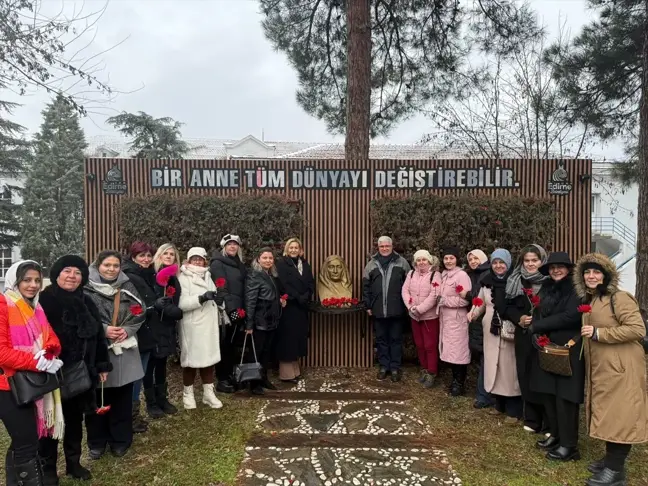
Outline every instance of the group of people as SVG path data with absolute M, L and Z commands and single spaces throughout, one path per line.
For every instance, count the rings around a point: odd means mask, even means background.
M 308 332 L 308 306 L 314 290 L 312 271 L 304 257 L 301 241 L 294 237 L 286 243 L 283 257 L 276 260 L 272 248 L 261 249 L 249 270 L 243 262 L 240 237 L 229 233 L 220 242 L 222 250 L 209 259 L 205 248 L 192 247 L 183 262 L 174 244 L 163 244 L 156 250 L 146 242 L 134 242 L 127 256 L 112 250 L 102 251 L 89 266 L 80 256 L 66 255 L 55 262 L 49 270 L 50 285 L 43 289 L 43 271 L 39 264 L 29 259 L 15 263 L 6 273 L 4 294 L 0 296 L 0 417 L 12 441 L 6 455 L 6 481 L 9 486 L 58 486 L 57 464 L 58 441 L 62 438 L 67 476 L 90 481 L 92 473 L 80 464 L 84 420 L 90 459 L 99 460 L 108 450 L 117 458 L 125 455 L 133 442 L 133 434 L 147 431 L 147 424 L 140 412 L 140 395 L 143 389 L 148 416 L 154 419 L 177 413 L 177 408 L 169 400 L 167 381 L 167 359 L 176 352 L 179 340 L 183 387 L 183 408 L 195 410 L 194 381 L 199 373 L 203 388 L 202 403 L 214 410 L 223 407 L 215 392 L 233 393 L 238 385 L 232 377 L 237 342 L 248 342 L 245 361 L 265 364 L 259 379 L 246 384 L 254 394 L 263 394 L 265 389 L 277 389 L 267 377 L 267 365 L 278 360 L 281 380 L 296 383 L 301 377 L 298 360 L 306 355 Z M 64 398 L 59 388 L 21 407 L 12 393 L 16 377 L 43 372 L 60 377 L 73 376 L 79 381 Z
M 543 435 L 536 443 L 549 460 L 568 461 L 581 459 L 578 447 L 580 405 L 584 403 L 589 436 L 606 442 L 606 456 L 588 466 L 592 475 L 587 486 L 625 486 L 625 462 L 633 444 L 648 442 L 648 400 L 646 384 L 646 362 L 642 340 L 646 335 L 646 326 L 635 297 L 619 288 L 619 276 L 615 265 L 607 256 L 596 253 L 586 254 L 575 265 L 566 252 L 548 253 L 539 245 L 533 244 L 523 249 L 516 264 L 508 250 L 499 247 L 489 257 L 478 248 L 465 255 L 466 268 L 462 268 L 462 256 L 457 248 L 444 248 L 440 259 L 423 249 L 414 254 L 412 270 L 405 259 L 394 252 L 392 240 L 384 235 L 378 241 L 378 251 L 366 267 L 363 281 L 364 299 L 368 314 L 374 317 L 379 366 L 378 379 L 385 379 L 390 372 L 393 381 L 401 380 L 402 316 L 408 313 L 421 368 L 420 382 L 426 388 L 434 387 L 440 361 L 450 366 L 453 377 L 448 392 L 453 396 L 463 395 L 468 366 L 473 360 L 479 366 L 475 409 L 492 408 L 490 414 L 502 417 L 505 423 L 522 425 L 526 431 Z M 568 355 L 560 364 L 565 370 L 555 368 L 540 356 L 547 345 L 563 349 Z

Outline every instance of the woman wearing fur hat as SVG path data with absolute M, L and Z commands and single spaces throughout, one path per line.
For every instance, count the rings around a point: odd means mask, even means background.
M 531 324 L 534 307 L 531 302 L 536 300 L 542 284 L 548 277 L 539 272 L 539 268 L 547 262 L 547 253 L 541 246 L 533 244 L 525 247 L 522 251 L 517 265 L 509 277 L 506 286 L 506 295 L 507 301 L 506 318 L 516 325 L 515 336 L 516 364 L 519 383 L 524 403 L 524 429 L 529 432 L 548 433 L 548 425 L 544 405 L 544 396 L 531 390 L 530 386 L 532 362 L 537 361 L 537 353 L 533 347 L 532 336 L 528 329 Z
M 85 294 L 97 307 L 108 343 L 109 358 L 113 367 L 102 386 L 102 391 L 97 390 L 99 403 L 103 396 L 103 404 L 111 407 L 109 413 L 102 415 L 92 414 L 86 415 L 87 440 L 90 457 L 95 460 L 102 457 L 109 445 L 113 455 L 120 457 L 126 454 L 132 443 L 133 428 L 132 423 L 132 405 L 133 384 L 144 376 L 138 347 L 137 332 L 145 319 L 144 303 L 133 284 L 121 270 L 121 256 L 119 252 L 106 250 L 99 253 L 94 263 L 90 264 L 88 283 L 84 290 Z
M 240 237 L 231 233 L 224 236 L 220 242 L 221 250 L 212 257 L 210 265 L 210 271 L 212 280 L 223 279 L 225 283 L 223 288 L 225 311 L 229 317 L 231 324 L 221 325 L 221 359 L 216 368 L 218 378 L 217 391 L 224 393 L 233 393 L 235 389 L 231 376 L 235 361 L 234 350 L 236 346 L 235 339 L 237 330 L 244 320 L 244 316 L 239 316 L 238 311 L 244 307 L 245 279 L 247 275 L 247 270 L 243 261 L 242 244 Z
M 468 302 L 462 295 L 471 290 L 471 282 L 469 276 L 460 268 L 460 253 L 457 247 L 449 247 L 442 252 L 444 269 L 442 273 L 442 279 L 438 304 L 440 324 L 440 359 L 451 365 L 453 378 L 448 392 L 453 396 L 463 395 L 468 365 L 471 359 L 469 345 L 468 325 L 466 316 L 468 312 Z
M 38 455 L 39 439 L 44 437 L 61 438 L 64 431 L 64 420 L 59 390 L 49 393 L 42 398 L 25 406 L 17 406 L 12 394 L 9 378 L 19 371 L 26 371 L 55 374 L 64 363 L 57 357 L 61 350 L 59 340 L 50 325 L 39 303 L 39 296 L 42 285 L 42 269 L 36 262 L 28 260 L 14 263 L 5 274 L 5 292 L 0 298 L 0 416 L 11 442 L 6 456 L 5 469 L 6 484 L 10 486 L 41 486 L 45 484 L 41 465 Z
M 483 337 L 481 317 L 478 317 L 469 323 L 469 345 L 473 361 L 479 368 L 475 403 L 473 403 L 473 407 L 479 409 L 490 407 L 493 403 L 492 397 L 488 394 L 484 388 L 484 378 Z M 487 255 L 481 249 L 473 249 L 467 255 L 467 264 L 466 272 L 471 280 L 471 290 L 460 293 L 469 303 L 469 309 L 472 305 L 473 298 L 479 295 L 481 288 L 481 279 L 491 268 Z
M 580 356 L 581 346 L 573 346 L 570 350 L 570 359 L 572 376 L 566 377 L 544 371 L 540 366 L 538 361 L 533 360 L 530 375 L 530 387 L 532 391 L 543 394 L 545 398 L 544 404 L 551 435 L 546 439 L 538 441 L 538 446 L 547 451 L 547 459 L 562 461 L 577 460 L 581 457 L 578 448 L 579 404 L 583 402 L 584 388 L 584 364 Z M 539 269 L 540 273 L 551 278 L 544 281 L 538 294 L 539 302 L 533 313 L 533 318 L 528 330 L 532 335 L 546 335 L 554 344 L 565 345 L 572 339 L 580 335 L 581 320 L 578 310 L 580 300 L 575 291 L 572 276 L 573 265 L 568 254 L 564 252 L 555 252 L 550 254 L 545 264 Z
M 619 289 L 619 275 L 615 264 L 605 255 L 593 253 L 584 256 L 578 261 L 573 279 L 578 296 L 591 307 L 590 312 L 583 312 L 581 333 L 584 339 L 585 374 L 587 383 L 585 403 L 586 411 L 586 421 L 590 436 L 606 442 L 606 454 L 604 458 L 591 464 L 588 469 L 594 474 L 587 482 L 587 486 L 625 486 L 625 462 L 632 445 L 648 442 L 648 399 L 646 383 L 646 358 L 640 341 L 646 334 L 646 328 L 637 303 L 632 295 Z
M 183 314 L 178 305 L 181 291 L 177 278 L 179 255 L 177 248 L 172 243 L 165 243 L 159 247 L 152 259 L 152 265 L 154 272 L 154 278 L 144 280 L 147 305 L 152 306 L 150 321 L 151 329 L 155 342 L 155 346 L 150 355 L 143 380 L 147 411 L 150 417 L 157 418 L 177 413 L 177 408 L 168 401 L 167 368 L 167 359 L 176 351 L 176 327 Z M 159 278 L 164 276 L 168 271 L 167 283 L 162 285 L 158 282 Z
M 50 269 L 51 284 L 40 295 L 40 303 L 50 324 L 60 339 L 62 351 L 60 357 L 68 368 L 84 360 L 93 383 L 91 390 L 62 402 L 65 425 L 63 448 L 65 456 L 66 474 L 76 479 L 88 480 L 92 478 L 90 471 L 81 465 L 83 417 L 85 413 L 94 414 L 97 408 L 96 395 L 96 387 L 100 382 L 104 382 L 112 368 L 109 357 L 105 334 L 97 307 L 83 292 L 84 286 L 88 283 L 89 273 L 88 265 L 81 257 L 74 255 L 67 255 L 58 259 Z M 41 438 L 39 448 L 44 464 L 44 474 L 56 478 L 58 440 L 51 438 Z
M 415 269 L 408 273 L 402 289 L 402 297 L 411 319 L 413 337 L 421 367 L 421 376 L 418 381 L 423 384 L 425 388 L 431 388 L 434 384 L 438 373 L 439 351 L 439 323 L 437 307 L 437 300 L 442 281 L 439 269 L 439 259 L 433 256 L 426 250 L 418 250 L 414 255 Z
M 178 278 L 181 288 L 179 307 L 184 312 L 179 327 L 181 347 L 181 365 L 183 369 L 183 404 L 185 409 L 195 409 L 194 386 L 196 372 L 199 372 L 203 386 L 203 403 L 214 409 L 222 408 L 222 402 L 215 396 L 214 381 L 214 365 L 220 361 L 219 316 L 218 306 L 223 305 L 224 300 L 223 293 L 218 291 L 207 267 L 207 252 L 202 247 L 192 247 L 188 253 L 186 262 L 182 265 Z
M 513 342 L 505 339 L 503 329 L 506 324 L 503 317 L 506 311 L 506 302 L 505 289 L 512 262 L 510 251 L 498 247 L 491 255 L 491 268 L 481 279 L 481 289 L 477 298 L 483 302 L 479 305 L 473 305 L 468 317 L 469 321 L 473 321 L 483 315 L 481 322 L 483 329 L 483 358 L 484 390 L 495 398 L 495 409 L 490 412 L 494 415 L 501 415 L 506 414 L 505 423 L 516 424 L 522 416 L 523 407 L 516 369 L 515 347 Z

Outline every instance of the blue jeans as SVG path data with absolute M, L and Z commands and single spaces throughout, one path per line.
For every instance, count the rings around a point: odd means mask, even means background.
M 142 383 L 142 379 L 141 379 L 134 382 L 133 387 L 133 391 L 132 398 L 133 402 L 138 402 L 140 398 L 141 387 Z M 145 353 L 140 353 L 142 367 L 146 373 L 149 359 L 151 354 L 149 351 Z
M 484 357 L 483 352 L 480 359 L 480 364 L 477 383 L 476 401 L 481 404 L 493 405 L 493 399 L 489 393 L 485 391 L 484 382 Z
M 394 372 L 401 368 L 402 356 L 403 324 L 401 317 L 394 318 L 374 318 L 374 325 L 378 360 L 381 368 Z

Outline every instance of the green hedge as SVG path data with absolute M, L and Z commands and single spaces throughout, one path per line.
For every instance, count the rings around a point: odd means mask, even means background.
M 146 241 L 156 246 L 168 242 L 174 243 L 183 254 L 192 246 L 201 246 L 207 249 L 210 254 L 218 248 L 222 236 L 228 233 L 238 234 L 243 242 L 244 255 L 249 262 L 258 250 L 266 245 L 278 250 L 283 248 L 283 243 L 287 238 L 302 235 L 304 223 L 300 208 L 300 203 L 281 196 L 260 196 L 244 195 L 228 197 L 220 197 L 201 195 L 182 195 L 161 194 L 142 197 L 123 198 L 117 208 L 117 215 L 120 227 L 119 233 L 121 249 L 127 249 L 134 240 Z
M 549 199 L 529 198 L 514 196 L 492 198 L 487 196 L 463 195 L 420 195 L 408 197 L 384 198 L 371 202 L 371 216 L 373 236 L 391 235 L 396 249 L 410 259 L 417 249 L 426 249 L 437 256 L 446 245 L 458 246 L 464 254 L 473 249 L 480 248 L 488 254 L 498 247 L 507 248 L 515 257 L 524 246 L 535 242 L 550 250 L 554 238 L 558 214 L 553 202 Z

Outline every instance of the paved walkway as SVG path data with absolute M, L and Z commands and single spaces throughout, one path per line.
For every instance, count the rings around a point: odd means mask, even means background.
M 249 441 L 239 475 L 239 485 L 244 486 L 282 486 L 383 485 L 422 486 L 462 484 L 444 453 L 432 447 L 432 439 L 425 425 L 398 384 L 383 383 L 368 378 L 367 373 L 339 371 L 309 371 L 308 378 L 296 386 L 268 394 L 264 397 L 265 403 L 257 418 L 257 431 Z

